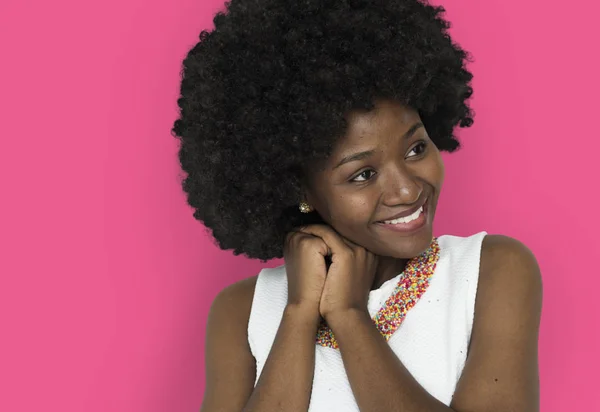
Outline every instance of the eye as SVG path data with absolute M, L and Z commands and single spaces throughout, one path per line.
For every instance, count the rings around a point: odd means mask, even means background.
M 359 174 L 350 181 L 353 182 L 363 182 L 371 179 L 375 172 L 371 169 L 366 169 Z M 363 179 L 358 179 L 361 178 Z
M 419 153 L 416 154 L 417 156 L 421 154 L 425 153 L 425 152 L 427 148 L 427 142 L 423 141 L 418 143 L 409 153 L 409 154 L 414 151 L 416 151 Z M 421 147 L 420 151 L 417 149 Z M 409 157 L 413 157 L 411 156 L 406 156 Z

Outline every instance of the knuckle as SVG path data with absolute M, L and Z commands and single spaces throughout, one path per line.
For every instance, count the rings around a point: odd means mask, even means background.
M 343 252 L 342 251 L 342 256 L 349 259 L 354 259 L 356 256 L 355 252 L 352 249 L 348 248 Z
M 314 240 L 309 237 L 310 236 L 303 235 L 301 236 L 299 236 L 297 242 L 297 246 L 302 249 L 305 249 L 309 247 L 314 244 Z

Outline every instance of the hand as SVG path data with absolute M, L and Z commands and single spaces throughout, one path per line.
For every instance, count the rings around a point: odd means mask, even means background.
M 331 317 L 352 310 L 356 310 L 368 313 L 367 307 L 368 299 L 378 262 L 378 257 L 371 252 L 343 237 L 328 225 L 311 225 L 298 230 L 302 232 L 311 235 L 323 240 L 326 245 L 331 256 L 331 265 L 327 273 L 319 307 L 320 314 L 326 321 Z
M 325 257 L 330 249 L 321 238 L 296 230 L 286 234 L 284 249 L 284 257 L 288 282 L 288 307 L 292 306 L 308 310 L 318 321 L 319 317 L 319 306 L 327 272 Z

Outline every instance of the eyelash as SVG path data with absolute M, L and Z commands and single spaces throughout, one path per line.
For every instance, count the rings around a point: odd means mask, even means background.
M 356 183 L 362 183 L 367 181 L 371 179 L 370 178 L 360 181 L 355 180 L 362 175 L 367 172 L 373 172 L 373 170 L 371 169 L 365 169 L 360 173 L 350 180 L 351 182 Z M 424 146 L 423 147 L 421 154 L 423 154 L 426 150 L 428 145 L 426 141 L 421 141 L 410 151 L 412 152 L 416 148 L 420 146 Z M 419 154 L 415 155 L 419 157 Z

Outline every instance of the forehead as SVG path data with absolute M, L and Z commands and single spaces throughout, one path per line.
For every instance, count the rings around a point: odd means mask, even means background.
M 325 159 L 315 160 L 306 169 L 307 175 L 312 175 L 315 171 L 322 172 L 327 171 L 343 157 L 349 154 L 364 150 L 386 150 L 390 141 L 400 141 L 400 137 L 416 123 L 421 122 L 417 111 L 396 101 L 390 100 L 375 100 L 375 107 L 371 110 L 354 110 L 346 115 L 347 127 L 345 134 L 337 138 L 330 156 Z
M 389 100 L 377 100 L 375 103 L 375 108 L 370 111 L 362 110 L 357 110 L 350 112 L 347 116 L 347 129 L 345 134 L 339 138 L 336 144 L 336 149 L 338 149 L 359 144 L 361 145 L 375 140 L 382 141 L 403 135 L 411 126 L 420 121 L 418 113 L 413 109 L 398 102 Z

